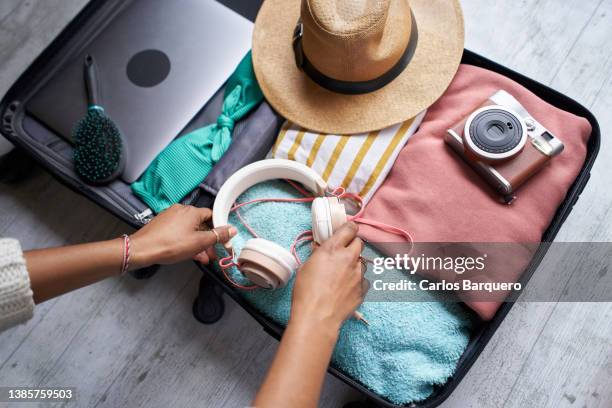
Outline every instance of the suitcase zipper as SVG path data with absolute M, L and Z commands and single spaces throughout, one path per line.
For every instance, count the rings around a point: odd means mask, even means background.
M 22 138 L 23 142 L 29 149 L 32 156 L 39 158 L 40 163 L 48 163 L 57 172 L 61 175 L 61 179 L 72 188 L 82 193 L 96 201 L 95 195 L 83 189 L 80 180 L 66 170 L 70 166 L 70 162 L 56 152 L 46 146 L 42 146 L 47 150 L 45 155 L 40 153 L 41 148 L 40 144 L 33 140 L 26 138 Z M 107 203 L 113 204 L 122 211 L 124 215 L 134 217 L 141 225 L 145 225 L 150 222 L 154 215 L 151 209 L 147 208 L 141 212 L 133 213 L 139 209 L 113 190 L 100 190 L 96 193 L 99 197 L 103 197 Z
M 143 211 L 139 213 L 134 214 L 134 216 L 141 224 L 145 225 L 149 223 L 152 220 L 153 216 L 153 211 L 149 208 L 148 208 Z

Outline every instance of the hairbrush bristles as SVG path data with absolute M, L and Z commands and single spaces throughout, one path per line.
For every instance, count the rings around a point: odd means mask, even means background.
M 73 132 L 75 169 L 78 175 L 88 182 L 94 184 L 102 184 L 107 183 L 118 177 L 123 171 L 125 156 L 124 145 L 118 128 L 108 116 L 98 102 L 99 98 L 97 86 L 97 77 L 94 58 L 90 55 L 86 55 L 84 65 L 84 76 L 89 106 L 86 115 L 76 125 Z
M 75 169 L 79 176 L 91 183 L 99 184 L 108 182 L 120 175 L 123 169 L 123 144 L 120 132 L 115 124 L 105 113 L 103 109 L 97 106 L 93 106 L 88 109 L 86 116 L 79 121 L 74 130 L 73 139 L 75 145 L 74 156 Z

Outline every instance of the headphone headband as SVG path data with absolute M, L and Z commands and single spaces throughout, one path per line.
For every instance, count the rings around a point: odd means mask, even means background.
M 242 168 L 232 175 L 221 187 L 216 197 L 213 208 L 213 223 L 214 227 L 225 226 L 228 222 L 230 210 L 235 202 L 242 193 L 251 187 L 262 182 L 275 179 L 289 179 L 300 183 L 310 191 L 319 196 L 324 196 L 327 186 L 326 182 L 312 169 L 304 164 L 289 160 L 283 159 L 267 159 L 252 163 Z

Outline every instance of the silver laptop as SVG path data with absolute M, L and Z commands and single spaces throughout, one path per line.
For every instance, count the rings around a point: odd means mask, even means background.
M 68 63 L 35 95 L 28 105 L 29 113 L 69 140 L 75 123 L 85 114 L 87 106 L 83 75 L 83 62 L 85 54 L 91 54 L 96 62 L 102 105 L 124 135 L 128 160 L 122 178 L 129 183 L 136 181 L 152 161 L 179 133 L 222 85 L 251 47 L 252 23 L 215 0 L 138 0 L 128 6 L 99 34 L 92 39 L 83 52 Z

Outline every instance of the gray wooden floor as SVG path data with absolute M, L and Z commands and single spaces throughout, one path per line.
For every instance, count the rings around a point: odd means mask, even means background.
M 247 406 L 253 396 L 278 345 L 246 313 L 230 302 L 224 320 L 213 326 L 199 325 L 191 316 L 191 303 L 197 291 L 198 273 L 191 264 L 166 268 L 151 280 L 112 279 L 38 306 L 34 320 L 0 336 L 0 385 L 75 386 L 78 390 L 78 403 L 70 406 L 129 407 Z M 612 241 L 612 147 L 607 139 L 612 133 L 612 0 L 463 0 L 468 47 L 572 96 L 593 111 L 600 121 L 603 138 L 602 148 L 587 188 L 558 236 L 559 241 Z M 544 303 L 520 303 L 515 306 L 463 381 L 443 407 L 612 407 L 612 303 Z M 19 238 L 26 249 L 114 237 L 126 230 L 125 226 L 83 198 L 67 190 L 45 174 L 40 173 L 20 186 L 0 186 L 0 235 Z M 0 0 L 0 95 L 4 93 L 26 66 L 78 11 L 86 0 Z M 320 406 L 336 407 L 357 397 L 355 392 L 329 376 Z

